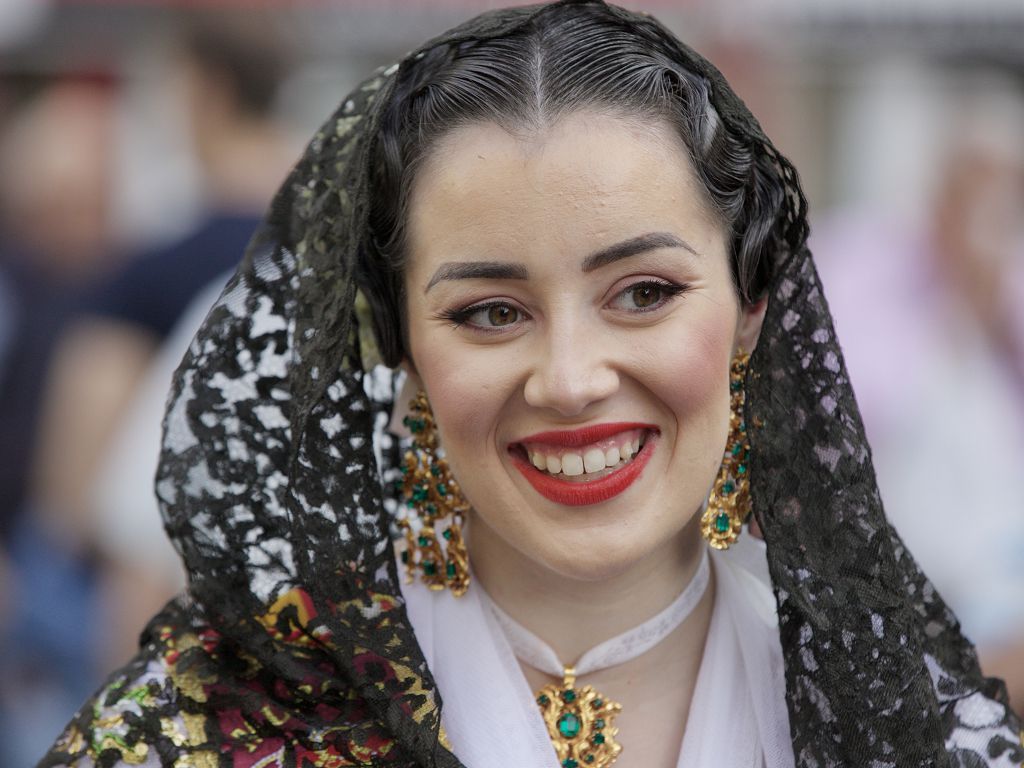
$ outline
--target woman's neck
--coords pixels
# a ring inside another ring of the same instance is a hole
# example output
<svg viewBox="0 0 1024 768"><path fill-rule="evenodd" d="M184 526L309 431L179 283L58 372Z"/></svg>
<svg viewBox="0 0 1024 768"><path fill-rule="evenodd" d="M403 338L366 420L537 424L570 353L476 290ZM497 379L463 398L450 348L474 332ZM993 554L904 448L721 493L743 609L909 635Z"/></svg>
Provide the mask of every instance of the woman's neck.
<svg viewBox="0 0 1024 768"><path fill-rule="evenodd" d="M475 520L469 535L469 547L474 576L500 608L550 646L563 664L572 665L591 648L644 622L670 605L692 579L699 564L702 545L695 520L678 535L624 570L599 581L579 580L557 573L530 559L504 542L483 521Z"/></svg>

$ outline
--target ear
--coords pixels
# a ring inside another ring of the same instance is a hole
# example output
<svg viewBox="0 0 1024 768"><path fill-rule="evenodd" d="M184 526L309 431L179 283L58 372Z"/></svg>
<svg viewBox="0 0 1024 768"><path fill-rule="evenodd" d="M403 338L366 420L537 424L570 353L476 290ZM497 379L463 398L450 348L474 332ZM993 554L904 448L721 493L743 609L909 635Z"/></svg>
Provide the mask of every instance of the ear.
<svg viewBox="0 0 1024 768"><path fill-rule="evenodd" d="M740 347L748 353L752 353L756 347L766 312L768 299L765 297L751 304L743 304L740 309L739 319L734 340L734 347Z"/></svg>

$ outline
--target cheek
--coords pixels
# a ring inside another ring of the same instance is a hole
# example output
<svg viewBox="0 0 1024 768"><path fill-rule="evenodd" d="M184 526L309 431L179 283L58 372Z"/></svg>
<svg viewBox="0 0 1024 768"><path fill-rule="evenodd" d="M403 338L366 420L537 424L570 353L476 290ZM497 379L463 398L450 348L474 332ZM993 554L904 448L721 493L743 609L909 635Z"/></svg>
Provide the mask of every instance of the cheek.
<svg viewBox="0 0 1024 768"><path fill-rule="evenodd" d="M441 440L456 475L460 468L468 468L472 461L496 444L494 430L503 407L514 394L517 381L515 354L507 351L498 358L487 348L456 344L444 338L445 328L411 343L420 376L426 387L431 406L439 427Z"/></svg>
<svg viewBox="0 0 1024 768"><path fill-rule="evenodd" d="M650 373L638 377L670 412L670 417L679 433L674 436L675 449L689 465L718 467L728 427L729 403L728 375L735 324L720 316L708 316L697 322L690 321L685 329L672 329L662 344L657 345L661 353L651 353L644 365Z"/></svg>

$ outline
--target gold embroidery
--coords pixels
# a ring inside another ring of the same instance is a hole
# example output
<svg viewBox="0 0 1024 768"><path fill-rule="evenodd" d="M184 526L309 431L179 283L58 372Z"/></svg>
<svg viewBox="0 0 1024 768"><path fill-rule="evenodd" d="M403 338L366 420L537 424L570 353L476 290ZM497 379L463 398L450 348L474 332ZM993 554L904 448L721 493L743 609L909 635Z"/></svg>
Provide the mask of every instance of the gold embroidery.
<svg viewBox="0 0 1024 768"><path fill-rule="evenodd" d="M187 733L188 743L193 746L201 744L205 741L205 717L189 713L182 713L182 717Z"/></svg>
<svg viewBox="0 0 1024 768"><path fill-rule="evenodd" d="M86 740L84 735L77 726L71 725L60 738L55 745L58 750L72 755L81 752L86 746Z"/></svg>
<svg viewBox="0 0 1024 768"><path fill-rule="evenodd" d="M98 719L95 723L96 736L92 746L92 757L97 758L99 754L107 750L112 749L119 752L124 762L130 765L136 765L144 763L148 755L148 744L141 742L129 746L122 733L128 728L121 713Z"/></svg>
<svg viewBox="0 0 1024 768"><path fill-rule="evenodd" d="M174 768L218 768L218 764L217 753L210 751L204 751L183 755L177 758L174 764Z"/></svg>
<svg viewBox="0 0 1024 768"><path fill-rule="evenodd" d="M160 722L162 735L170 739L174 745L180 747L185 743L185 738L180 729L178 724L171 718L165 717L161 717Z"/></svg>

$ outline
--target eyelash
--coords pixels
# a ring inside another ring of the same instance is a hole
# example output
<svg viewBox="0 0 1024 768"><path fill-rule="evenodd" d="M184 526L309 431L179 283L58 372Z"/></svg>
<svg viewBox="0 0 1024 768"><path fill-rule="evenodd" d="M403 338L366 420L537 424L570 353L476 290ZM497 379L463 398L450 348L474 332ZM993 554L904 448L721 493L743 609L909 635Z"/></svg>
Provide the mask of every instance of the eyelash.
<svg viewBox="0 0 1024 768"><path fill-rule="evenodd" d="M688 289L688 285L659 280L642 280L627 286L614 297L616 299L638 289L645 288L655 288L662 292L662 298L652 307L627 310L622 310L632 314L643 314L655 311L661 308ZM436 316L447 321L457 328L468 325L470 318L479 313L497 307L508 307L517 312L524 313L507 301L492 301L443 311ZM504 333L503 327L471 326L475 332L490 333Z"/></svg>
<svg viewBox="0 0 1024 768"><path fill-rule="evenodd" d="M655 311L659 309L687 290L689 286L685 284L678 284L661 280L641 280L626 287L613 298L617 299L637 289L646 288L655 288L661 291L662 296L658 302L652 307L624 310L633 314L642 314Z"/></svg>
<svg viewBox="0 0 1024 768"><path fill-rule="evenodd" d="M470 318L480 312L488 310L495 307L508 307L518 312L522 311L507 302L503 301L495 301L476 304L463 308L446 310L438 314L438 317L449 322L455 327L461 327L468 324ZM474 329L483 332L500 332L500 328L489 328L485 326L474 326Z"/></svg>

